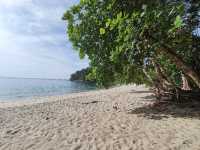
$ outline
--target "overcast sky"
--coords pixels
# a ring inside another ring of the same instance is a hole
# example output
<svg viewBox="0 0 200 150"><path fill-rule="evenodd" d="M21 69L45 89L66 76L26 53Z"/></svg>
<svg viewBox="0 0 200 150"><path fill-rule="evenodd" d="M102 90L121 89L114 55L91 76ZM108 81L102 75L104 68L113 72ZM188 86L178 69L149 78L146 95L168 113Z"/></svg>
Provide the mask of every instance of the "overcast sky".
<svg viewBox="0 0 200 150"><path fill-rule="evenodd" d="M79 69L84 68L88 66L88 60L80 60L77 52L72 49L71 43L67 40L66 31L66 23L61 20L63 14L67 8L78 2L78 0L0 0L0 76L16 77L39 78L68 78L70 74Z"/></svg>

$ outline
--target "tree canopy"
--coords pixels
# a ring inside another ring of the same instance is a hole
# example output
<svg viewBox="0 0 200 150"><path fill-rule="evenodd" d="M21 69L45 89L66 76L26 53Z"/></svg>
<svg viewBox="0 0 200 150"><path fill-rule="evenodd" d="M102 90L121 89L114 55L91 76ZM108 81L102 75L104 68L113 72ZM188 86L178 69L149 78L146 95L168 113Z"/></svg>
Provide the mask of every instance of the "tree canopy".
<svg viewBox="0 0 200 150"><path fill-rule="evenodd" d="M152 1L146 0L87 0L81 0L79 4L72 7L64 14L63 19L67 21L67 32L70 40L73 44L73 46L79 53L82 59L86 54L90 61L91 70L88 76L88 78L97 80L98 85L107 87L114 84L121 83L127 83L146 84L154 86L159 91L166 91L178 89L199 91L200 85L200 30L199 26L200 12L200 1L196 0L156 0ZM186 83L188 87L184 87Z"/></svg>
<svg viewBox="0 0 200 150"><path fill-rule="evenodd" d="M70 79L70 81L87 81L85 82L90 81L92 81L87 79L87 75L89 74L90 70L90 68L86 68L81 70L74 72L76 73L71 74Z"/></svg>

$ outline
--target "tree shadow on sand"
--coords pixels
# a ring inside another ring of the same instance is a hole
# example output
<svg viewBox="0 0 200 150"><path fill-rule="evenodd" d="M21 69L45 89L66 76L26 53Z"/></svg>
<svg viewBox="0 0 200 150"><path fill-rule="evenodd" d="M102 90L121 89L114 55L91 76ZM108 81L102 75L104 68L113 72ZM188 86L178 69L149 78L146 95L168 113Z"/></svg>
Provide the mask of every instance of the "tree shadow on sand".
<svg viewBox="0 0 200 150"><path fill-rule="evenodd" d="M156 101L154 96L152 95L144 97L142 97L146 100L151 101L154 103L140 107L128 110L128 114L136 114L139 116L146 117L149 119L159 120L164 119L171 117L178 118L182 117L183 118L191 118L200 119L200 102L196 101L185 102L179 103L171 101Z"/></svg>
<svg viewBox="0 0 200 150"><path fill-rule="evenodd" d="M147 91L148 90L144 91L146 90L142 91L131 90L130 93L143 94L152 93L154 92L149 90Z"/></svg>

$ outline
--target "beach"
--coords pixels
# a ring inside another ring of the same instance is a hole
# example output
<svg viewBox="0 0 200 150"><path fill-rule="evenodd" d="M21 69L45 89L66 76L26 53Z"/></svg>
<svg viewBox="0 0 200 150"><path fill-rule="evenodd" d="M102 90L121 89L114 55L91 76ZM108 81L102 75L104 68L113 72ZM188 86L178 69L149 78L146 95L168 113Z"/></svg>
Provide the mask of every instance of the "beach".
<svg viewBox="0 0 200 150"><path fill-rule="evenodd" d="M175 104L166 102L156 104L154 95L146 86L140 86L128 85L126 86L120 86L105 90L100 90L69 94L61 96L56 96L35 98L31 100L18 101L14 102L0 102L0 150L87 150L200 150L200 107L196 105Z"/></svg>

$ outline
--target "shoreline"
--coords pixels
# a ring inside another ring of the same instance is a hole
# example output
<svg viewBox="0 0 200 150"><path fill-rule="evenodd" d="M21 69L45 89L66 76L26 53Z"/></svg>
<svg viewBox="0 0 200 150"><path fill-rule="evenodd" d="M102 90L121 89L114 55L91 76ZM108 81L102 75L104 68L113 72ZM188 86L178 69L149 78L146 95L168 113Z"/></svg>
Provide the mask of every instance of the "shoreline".
<svg viewBox="0 0 200 150"><path fill-rule="evenodd" d="M7 100L0 99L0 108L12 107L16 107L28 105L32 105L42 103L52 102L57 101L60 99L68 99L80 96L84 94L84 95L97 94L100 92L108 91L114 89L121 89L121 90L128 87L131 88L129 87L136 88L134 87L141 88L145 88L146 90L148 89L145 85L135 86L137 85L133 85L129 84L131 85L120 85L111 87L108 89L95 89L87 91L87 90L85 91L75 92L57 95L47 96L36 96L24 98L17 98L10 100L9 99Z"/></svg>
<svg viewBox="0 0 200 150"><path fill-rule="evenodd" d="M155 99L151 92L145 86L137 86L130 85L126 86L121 86L107 89L70 94L63 96L43 97L27 102L11 102L4 104L0 104L0 149L5 150L16 150L20 149L25 150L44 150L48 149L55 150L98 150L134 150L138 149L147 150L188 150L186 149L198 150L200 146L200 112L199 107L191 107L182 108L172 104L154 105Z"/></svg>

